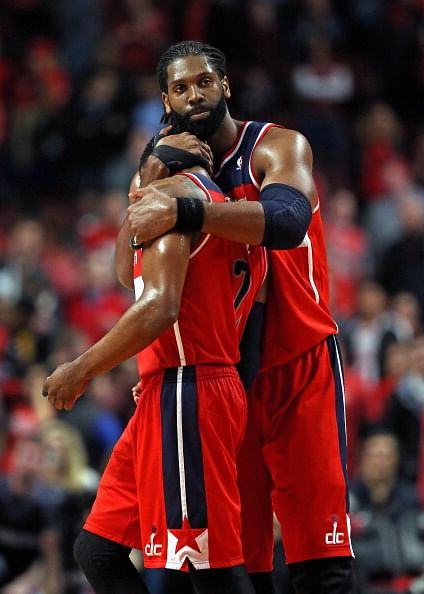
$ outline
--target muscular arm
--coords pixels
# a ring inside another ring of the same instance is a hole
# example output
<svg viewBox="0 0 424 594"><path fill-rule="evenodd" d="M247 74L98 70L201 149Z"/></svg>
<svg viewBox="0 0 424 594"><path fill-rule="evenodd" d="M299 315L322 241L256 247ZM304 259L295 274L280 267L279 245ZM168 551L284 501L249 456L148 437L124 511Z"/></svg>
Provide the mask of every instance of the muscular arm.
<svg viewBox="0 0 424 594"><path fill-rule="evenodd" d="M261 190L272 183L285 184L300 192L306 197L313 208L316 201L315 190L312 174L312 153L309 144L301 134L292 130L272 128L256 147L253 157L253 168L261 180ZM260 245L264 237L265 221L263 208L260 202L241 201L224 203L209 203L205 205L205 216L202 230L224 238L253 245ZM165 232L173 227L176 221L176 201L168 198L178 196L173 189L160 185L159 193L155 184L151 184L143 193L143 202L129 207L129 223L140 242Z"/></svg>
<svg viewBox="0 0 424 594"><path fill-rule="evenodd" d="M127 216L124 221L118 233L115 248L115 270L119 281L122 285L131 290L133 289L133 258L134 252L129 246L129 242L132 235ZM160 160L153 156L147 158L142 180L138 173L134 175L129 189L130 195L138 189L148 185L151 181L164 178L169 175L169 170Z"/></svg>
<svg viewBox="0 0 424 594"><path fill-rule="evenodd" d="M133 252L129 245L130 238L134 235L129 227L128 217L126 217L119 231L116 242L115 251L115 270L120 283L131 290L133 289ZM168 136L167 134L171 132L172 126L161 131L166 134L155 146L162 146L173 147L190 152L193 156L204 159L209 165L211 171L213 157L209 146L198 139L193 135L186 132ZM150 154L143 167L142 175L134 174L129 190L130 202L133 204L136 190L146 187L153 181L169 177L169 170L160 159ZM150 237L152 239L159 236L159 233Z"/></svg>
<svg viewBox="0 0 424 594"><path fill-rule="evenodd" d="M297 132L273 127L267 134L262 141L258 143L252 158L253 168L261 180L261 191L268 185L273 183L284 184L294 188L302 193L308 200L313 208L315 204L315 189L312 174L312 153L309 145L305 138ZM206 205L203 231L241 242L257 245L261 244L264 235L265 221L263 209L260 202L248 202L243 201L216 205L222 208L211 208L211 204ZM222 206L229 207L227 212L223 210Z"/></svg>
<svg viewBox="0 0 424 594"><path fill-rule="evenodd" d="M96 376L106 372L137 353L162 334L177 318L189 259L191 238L189 235L169 234L158 239L143 249L143 271L144 289L140 298L124 313L120 319L105 336L72 362L60 366L46 379L43 389L43 395L48 394L49 401L58 409L71 409L76 401L84 392L89 381Z"/></svg>

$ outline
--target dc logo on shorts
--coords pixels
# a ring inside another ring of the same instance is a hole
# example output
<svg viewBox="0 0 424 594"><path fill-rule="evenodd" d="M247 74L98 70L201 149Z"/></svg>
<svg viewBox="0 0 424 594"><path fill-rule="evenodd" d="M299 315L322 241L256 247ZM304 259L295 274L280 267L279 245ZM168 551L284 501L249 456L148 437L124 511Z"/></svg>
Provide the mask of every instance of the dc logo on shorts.
<svg viewBox="0 0 424 594"><path fill-rule="evenodd" d="M151 557L157 556L161 556L162 552L162 544L155 544L154 541L156 534L157 530L156 526L152 526L152 529L150 537L149 542L145 547L144 552L146 556Z"/></svg>
<svg viewBox="0 0 424 594"><path fill-rule="evenodd" d="M342 532L337 532L338 520L338 518L335 514L333 517L333 528L331 532L327 532L325 535L325 544L330 545L334 545L343 544L344 542L344 533Z"/></svg>

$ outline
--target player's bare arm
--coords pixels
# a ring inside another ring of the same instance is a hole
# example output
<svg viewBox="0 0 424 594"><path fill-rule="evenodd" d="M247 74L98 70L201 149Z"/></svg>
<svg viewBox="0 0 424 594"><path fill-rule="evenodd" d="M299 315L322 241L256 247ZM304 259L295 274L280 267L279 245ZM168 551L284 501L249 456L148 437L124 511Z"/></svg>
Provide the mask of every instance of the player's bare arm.
<svg viewBox="0 0 424 594"><path fill-rule="evenodd" d="M257 147L253 155L253 166L256 173L262 181L261 191L271 184L282 184L305 197L312 208L315 204L315 192L312 174L312 153L308 142L299 132L276 128L270 130ZM257 245L263 243L266 227L264 205L260 202L240 201L225 203L209 203L204 205L204 219L202 231L235 241ZM138 240L142 241L163 233L174 227L177 221L176 193L171 191L164 195L161 185L151 184L143 190L143 202L129 207L128 219L132 232L137 235ZM304 221L305 231L308 223ZM287 199L290 203L291 196Z"/></svg>
<svg viewBox="0 0 424 594"><path fill-rule="evenodd" d="M172 125L160 132L166 134L154 146L159 147L166 147L186 151L192 154L195 159L203 159L210 173L212 169L213 156L210 147L195 136L187 132L173 135L168 135L172 130ZM131 290L133 289L133 252L129 245L130 239L133 235L126 217L118 233L115 249L115 270L120 283ZM129 200L130 204L135 202L141 198L139 190L154 180L165 178L170 175L170 170L162 160L155 155L150 155L143 167L142 176L137 172L133 177L129 191ZM159 233L153 237L159 237Z"/></svg>
<svg viewBox="0 0 424 594"><path fill-rule="evenodd" d="M152 342L177 320L190 252L191 236L172 233L158 239L143 249L143 271L144 289L140 298L124 313L120 319L106 335L81 355L72 361L59 366L46 380L43 387L43 393L57 410L72 409L76 401L84 392L90 380L96 376L106 372L133 356Z"/></svg>

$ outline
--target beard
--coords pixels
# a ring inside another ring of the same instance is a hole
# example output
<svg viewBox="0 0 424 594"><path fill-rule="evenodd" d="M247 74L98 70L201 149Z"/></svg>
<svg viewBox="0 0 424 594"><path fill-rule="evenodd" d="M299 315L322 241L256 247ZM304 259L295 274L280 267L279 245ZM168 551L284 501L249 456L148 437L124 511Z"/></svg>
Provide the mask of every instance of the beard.
<svg viewBox="0 0 424 594"><path fill-rule="evenodd" d="M171 117L170 122L173 126L172 133L189 132L201 140L205 140L214 134L218 130L224 119L227 112L227 105L223 92L215 107L201 106L210 112L207 118L199 120L191 120L190 114L182 115L171 109Z"/></svg>

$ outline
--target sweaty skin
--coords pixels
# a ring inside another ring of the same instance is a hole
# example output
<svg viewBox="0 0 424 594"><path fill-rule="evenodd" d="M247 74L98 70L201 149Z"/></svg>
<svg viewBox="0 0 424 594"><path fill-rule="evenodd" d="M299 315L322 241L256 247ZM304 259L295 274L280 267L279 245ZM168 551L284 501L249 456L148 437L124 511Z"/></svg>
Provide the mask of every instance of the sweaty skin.
<svg viewBox="0 0 424 594"><path fill-rule="evenodd" d="M191 243L194 238L189 234L170 233L143 247L143 271L144 289L142 295L123 315L107 334L73 361L62 364L45 380L42 393L56 409L71 410L76 401L85 391L90 380L96 376L106 372L136 354L150 344L178 319L183 289L189 261ZM186 177L178 176L173 180L180 192L203 199L203 192ZM206 170L196 169L206 174Z"/></svg>
<svg viewBox="0 0 424 594"><path fill-rule="evenodd" d="M122 224L119 232L117 238L115 250L115 270L120 283L131 290L133 289L133 251L129 246L129 239L134 235L129 226L128 215ZM201 156L207 160L209 164L209 174L212 170L213 157L210 147L193 135L187 132L184 132L177 135L168 135L158 141L157 146L164 145L171 147L177 147L184 150L190 151L192 154ZM148 157L143 169L143 174L141 178L139 177L137 183L134 178L131 184L129 198L131 203L133 203L141 198L141 195L136 194L136 190L148 184L153 180L164 178L169 176L169 169L156 157L152 155ZM169 134L172 129L172 125L160 131L165 134ZM162 233L158 233L151 238L158 237Z"/></svg>
<svg viewBox="0 0 424 594"><path fill-rule="evenodd" d="M316 194L312 173L313 158L310 146L304 136L293 130L273 128L261 140L254 151L252 159L253 168L261 183L261 189L271 183L280 183L289 185L303 193L309 200L313 209L316 205ZM174 110L181 114L187 114L201 106L216 105L223 92L226 99L230 96L229 82L225 76L222 80L203 56L189 56L177 60L168 66L168 93L163 93L162 98L167 114ZM259 246L263 238L264 230L264 214L260 202L239 201L235 202L205 204L205 218L202 230L220 237ZM166 178L149 184L136 194L143 200L134 203L128 209L128 220L130 231L141 242L154 238L172 229L176 222L176 194L168 187ZM227 110L224 120L219 128L207 141L215 156L221 157L234 144L242 122L233 119Z"/></svg>

